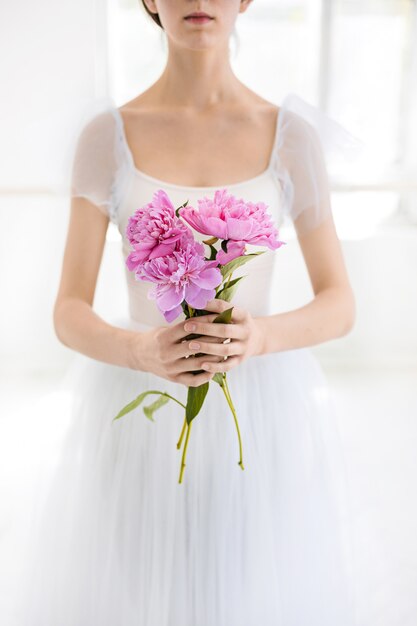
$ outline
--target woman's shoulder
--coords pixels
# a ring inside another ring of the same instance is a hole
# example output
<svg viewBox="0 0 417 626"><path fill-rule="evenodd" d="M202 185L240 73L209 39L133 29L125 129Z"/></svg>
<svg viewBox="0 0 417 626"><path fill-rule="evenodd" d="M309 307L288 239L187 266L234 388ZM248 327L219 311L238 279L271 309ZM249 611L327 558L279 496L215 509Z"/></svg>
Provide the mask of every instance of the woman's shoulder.
<svg viewBox="0 0 417 626"><path fill-rule="evenodd" d="M149 88L147 91L142 92L133 98L121 104L117 107L115 107L117 114L124 120L128 122L131 117L136 117L136 119L142 117L146 119L156 115L161 114L167 109L160 106L156 98L152 94Z"/></svg>
<svg viewBox="0 0 417 626"><path fill-rule="evenodd" d="M92 159L103 166L107 166L110 161L121 163L125 154L125 148L123 138L123 123L120 116L119 109L112 98L105 98L92 101L84 109L83 114L78 127L75 151L76 160L80 160L84 163Z"/></svg>
<svg viewBox="0 0 417 626"><path fill-rule="evenodd" d="M113 100L106 98L107 99L97 100L90 103L85 107L79 123L78 134L78 144L85 145L93 145L98 142L104 145L106 140L109 141L113 140L118 123L118 109Z"/></svg>

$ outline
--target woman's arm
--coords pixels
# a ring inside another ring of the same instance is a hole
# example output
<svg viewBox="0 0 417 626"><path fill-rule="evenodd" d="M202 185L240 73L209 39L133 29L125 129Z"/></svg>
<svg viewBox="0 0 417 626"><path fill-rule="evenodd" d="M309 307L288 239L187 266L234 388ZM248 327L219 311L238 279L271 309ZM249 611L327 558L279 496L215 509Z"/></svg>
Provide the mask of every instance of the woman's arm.
<svg viewBox="0 0 417 626"><path fill-rule="evenodd" d="M309 275L314 294L313 300L298 309L266 317L257 318L256 322L260 329L261 341L260 353L273 352L315 345L348 334L355 323L356 309L354 294L350 284L340 244L332 215L318 227L298 237L299 242Z"/></svg>
<svg viewBox="0 0 417 626"><path fill-rule="evenodd" d="M72 198L69 224L62 266L60 284L53 311L53 320L55 332L59 340L66 346L87 356L104 362L122 366L130 366L130 344L133 332L110 325L94 312L92 308L98 274L103 253L109 218L85 198Z"/></svg>
<svg viewBox="0 0 417 626"><path fill-rule="evenodd" d="M71 210L60 283L54 307L53 316L54 328L58 339L66 346L96 360L136 370L149 371L169 380L189 386L198 386L211 379L213 374L205 372L197 374L191 372L201 371L201 362L203 358L217 361L217 357L203 357L189 358L193 352L183 340L187 334L183 327L183 322L167 327L157 327L143 333L117 327L107 323L92 310L97 278L103 253L109 218L85 198L73 197L71 201Z"/></svg>

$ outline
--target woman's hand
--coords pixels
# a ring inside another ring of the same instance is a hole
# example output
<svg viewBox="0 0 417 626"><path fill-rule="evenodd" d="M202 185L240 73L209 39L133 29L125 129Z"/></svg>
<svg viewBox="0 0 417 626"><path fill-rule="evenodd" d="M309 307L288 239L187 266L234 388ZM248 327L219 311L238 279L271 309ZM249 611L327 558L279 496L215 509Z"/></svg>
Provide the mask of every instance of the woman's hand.
<svg viewBox="0 0 417 626"><path fill-rule="evenodd" d="M201 362L220 360L217 356L194 356L197 351L189 347L190 341L185 338L191 334L184 329L184 320L174 325L153 328L148 331L138 333L134 333L130 346L130 355L131 369L150 372L165 379L183 384L188 387L196 387L212 379L214 373L202 371ZM203 316L206 321L212 321L217 315Z"/></svg>
<svg viewBox="0 0 417 626"><path fill-rule="evenodd" d="M263 353L265 339L259 322L246 310L219 299L213 299L206 305L205 310L220 313L233 306L232 319L232 324L211 323L216 316L210 315L192 318L182 323L185 330L203 336L188 342L189 350L206 354L206 357L198 357L200 367L213 375L218 372L227 372L250 357Z"/></svg>

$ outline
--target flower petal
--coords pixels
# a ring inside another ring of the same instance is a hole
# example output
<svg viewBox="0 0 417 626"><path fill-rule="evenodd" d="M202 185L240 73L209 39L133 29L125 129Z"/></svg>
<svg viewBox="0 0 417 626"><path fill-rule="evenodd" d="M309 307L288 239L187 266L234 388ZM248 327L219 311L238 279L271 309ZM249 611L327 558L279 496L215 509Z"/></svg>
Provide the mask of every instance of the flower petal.
<svg viewBox="0 0 417 626"><path fill-rule="evenodd" d="M171 254L175 247L175 242L173 243L161 243L155 246L152 250L149 255L149 260L159 257L167 256L167 255Z"/></svg>
<svg viewBox="0 0 417 626"><path fill-rule="evenodd" d="M204 268L199 274L196 278L190 276L190 281L194 283L203 289L212 289L218 286L222 281L222 276L220 270L216 268Z"/></svg>
<svg viewBox="0 0 417 626"><path fill-rule="evenodd" d="M243 255L245 250L245 242L239 241L229 241L227 245L227 252L224 252L221 248L218 252L216 256L216 261L223 265Z"/></svg>
<svg viewBox="0 0 417 626"><path fill-rule="evenodd" d="M186 289L186 294L185 299L190 306L197 309L204 309L204 308L209 300L214 299L215 295L215 291L213 288L212 290L200 289L195 290L194 286L189 285Z"/></svg>
<svg viewBox="0 0 417 626"><path fill-rule="evenodd" d="M251 239L250 238L253 232L254 223L253 220L241 219L236 219L229 217L227 220L228 238L238 241Z"/></svg>
<svg viewBox="0 0 417 626"><path fill-rule="evenodd" d="M170 323L171 322L179 316L183 311L181 306L180 305L176 307L175 308L168 311L163 311L163 314L166 321Z"/></svg>
<svg viewBox="0 0 417 626"><path fill-rule="evenodd" d="M156 297L158 305L162 310L167 311L171 310L181 304L184 298L184 290L182 289L177 290L176 286L173 284L168 284L157 288L157 292Z"/></svg>

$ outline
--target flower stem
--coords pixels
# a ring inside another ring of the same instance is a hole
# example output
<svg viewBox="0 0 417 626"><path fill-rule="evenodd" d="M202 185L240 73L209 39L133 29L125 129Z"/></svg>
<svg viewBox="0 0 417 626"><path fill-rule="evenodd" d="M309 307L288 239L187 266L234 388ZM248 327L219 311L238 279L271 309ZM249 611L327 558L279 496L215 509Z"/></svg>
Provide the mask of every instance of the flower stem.
<svg viewBox="0 0 417 626"><path fill-rule="evenodd" d="M184 447L181 463L181 466L179 479L179 483L181 483L185 466L185 460L189 437L191 429L192 421L191 422L187 424L187 432Z"/></svg>
<svg viewBox="0 0 417 626"><path fill-rule="evenodd" d="M177 443L177 449L180 449L181 447L183 436L185 432L186 426L187 424L186 417L184 417L184 421L180 437Z"/></svg>
<svg viewBox="0 0 417 626"><path fill-rule="evenodd" d="M226 375L225 375L223 380L223 384L221 387L225 396L235 421L239 444L239 453L240 455L238 464L240 465L242 470L244 470L243 459L242 444L239 426L235 408L234 407L231 397L229 387L228 387Z"/></svg>

